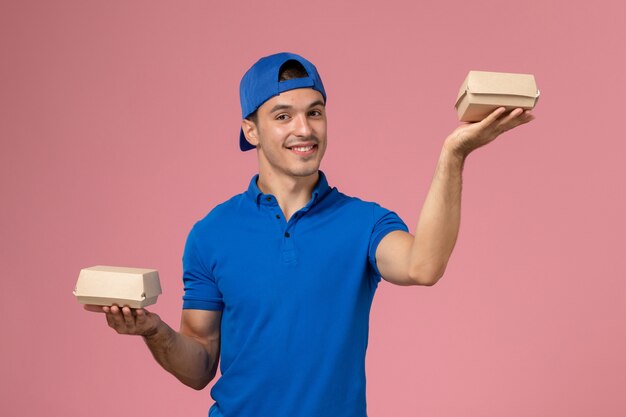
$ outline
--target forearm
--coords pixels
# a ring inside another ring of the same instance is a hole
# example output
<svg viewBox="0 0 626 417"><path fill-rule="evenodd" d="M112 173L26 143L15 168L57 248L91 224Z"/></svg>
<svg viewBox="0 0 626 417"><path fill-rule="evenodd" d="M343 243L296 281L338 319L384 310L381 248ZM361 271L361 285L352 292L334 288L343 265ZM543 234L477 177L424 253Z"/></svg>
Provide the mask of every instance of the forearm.
<svg viewBox="0 0 626 417"><path fill-rule="evenodd" d="M489 143L502 133L515 127L533 120L533 115L518 108L505 116L505 107L500 107L480 122L461 125L454 130L445 141L435 172L432 183L422 208L414 236L400 231L390 233L379 244L376 255L377 264L382 276L388 281L401 285L433 285L443 275L456 242L460 226L462 179L463 166L467 156L476 149Z"/></svg>
<svg viewBox="0 0 626 417"><path fill-rule="evenodd" d="M431 185L420 214L411 251L410 273L420 284L434 284L443 274L456 242L460 226L462 182L462 173L465 157L451 150L446 141L440 155L435 171Z"/></svg>
<svg viewBox="0 0 626 417"><path fill-rule="evenodd" d="M143 337L147 345L157 362L167 371L173 375L186 385L196 389L203 389L215 376L217 352L212 355L198 340L175 331L162 320L154 334Z"/></svg>

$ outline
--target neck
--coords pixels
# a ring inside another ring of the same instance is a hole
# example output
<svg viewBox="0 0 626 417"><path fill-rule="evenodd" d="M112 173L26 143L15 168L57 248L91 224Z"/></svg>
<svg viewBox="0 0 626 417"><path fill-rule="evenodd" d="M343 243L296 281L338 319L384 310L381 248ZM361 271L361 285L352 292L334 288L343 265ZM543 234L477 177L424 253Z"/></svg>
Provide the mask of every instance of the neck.
<svg viewBox="0 0 626 417"><path fill-rule="evenodd" d="M276 199L287 221L292 215L306 205L311 199L313 190L319 178L319 170L314 173L308 176L298 177L279 175L273 172L260 172L257 182L259 189L265 194L272 194Z"/></svg>

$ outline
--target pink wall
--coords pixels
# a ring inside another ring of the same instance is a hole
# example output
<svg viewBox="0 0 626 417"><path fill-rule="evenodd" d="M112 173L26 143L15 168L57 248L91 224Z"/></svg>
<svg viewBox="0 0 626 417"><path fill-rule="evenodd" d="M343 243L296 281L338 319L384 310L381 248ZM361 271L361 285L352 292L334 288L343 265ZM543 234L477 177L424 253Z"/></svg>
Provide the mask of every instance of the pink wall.
<svg viewBox="0 0 626 417"><path fill-rule="evenodd" d="M203 416L212 402L207 388L200 393L184 387L157 366L139 338L119 336L106 327L102 316L84 312L71 294L79 269L99 263L159 268L164 292L154 310L176 328L181 309L181 256L186 235L192 224L219 202L244 189L256 166L255 153L241 154L237 148L239 113L237 89L241 73L261 55L284 50L299 52L317 64L329 94L329 147L323 168L338 189L395 209L413 229L444 138L457 124L452 106L460 84L469 69L535 73L542 94L534 121L472 155L466 164L462 231L445 278L433 288L402 288L383 282L373 305L368 363L368 409L371 417L452 416L622 416L626 414L626 281L623 237L625 226L624 48L622 1L429 1L291 2L17 1L0 3L0 195L1 247L0 311L4 321L0 346L0 416L106 416L124 414L139 416Z"/></svg>

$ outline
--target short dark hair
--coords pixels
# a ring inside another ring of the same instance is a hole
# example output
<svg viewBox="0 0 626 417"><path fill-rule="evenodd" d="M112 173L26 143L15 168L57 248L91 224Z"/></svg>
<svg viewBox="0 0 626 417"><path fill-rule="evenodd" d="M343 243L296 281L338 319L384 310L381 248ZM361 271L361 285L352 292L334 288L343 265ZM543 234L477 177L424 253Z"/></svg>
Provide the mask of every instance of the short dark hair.
<svg viewBox="0 0 626 417"><path fill-rule="evenodd" d="M293 59L287 61L280 67L279 72L279 81L284 81L292 79L303 78L308 77L308 73L302 64L298 61ZM256 125L258 121L257 113L256 109L253 113L246 117L246 119L251 121Z"/></svg>
<svg viewBox="0 0 626 417"><path fill-rule="evenodd" d="M284 81L292 79L308 77L308 73L304 67L299 61L295 60L288 60L280 67L279 72L279 81Z"/></svg>

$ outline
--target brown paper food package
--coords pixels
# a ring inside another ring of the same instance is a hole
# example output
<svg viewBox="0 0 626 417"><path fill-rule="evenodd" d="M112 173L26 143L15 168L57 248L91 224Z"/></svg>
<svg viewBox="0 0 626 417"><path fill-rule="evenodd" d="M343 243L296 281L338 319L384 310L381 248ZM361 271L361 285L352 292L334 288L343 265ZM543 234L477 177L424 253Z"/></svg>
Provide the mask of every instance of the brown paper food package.
<svg viewBox="0 0 626 417"><path fill-rule="evenodd" d="M523 74L475 71L470 71L460 89L457 98L455 106L460 121L469 122L481 121L494 110L499 107L506 107L508 112L516 108L533 109L539 97L539 92L533 74Z"/></svg>
<svg viewBox="0 0 626 417"><path fill-rule="evenodd" d="M141 308L156 303L158 295L162 293L157 269L149 269L107 266L96 266L88 268L81 269L73 294L77 297L78 303L109 306L114 304L134 308Z"/></svg>

